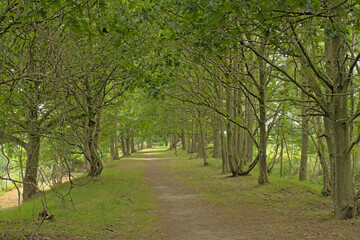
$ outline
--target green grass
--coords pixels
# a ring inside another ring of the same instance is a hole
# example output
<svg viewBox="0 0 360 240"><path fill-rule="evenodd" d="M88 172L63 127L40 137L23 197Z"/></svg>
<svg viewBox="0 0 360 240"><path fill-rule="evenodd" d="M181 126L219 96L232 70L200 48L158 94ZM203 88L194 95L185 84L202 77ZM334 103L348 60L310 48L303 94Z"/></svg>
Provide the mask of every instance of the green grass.
<svg viewBox="0 0 360 240"><path fill-rule="evenodd" d="M221 159L208 158L209 166L203 167L203 159L194 159L195 155L191 155L191 160L189 155L182 151L178 151L178 156L174 156L173 152L167 151L164 156L171 159L165 167L170 169L173 174L183 179L191 188L195 189L209 201L213 203L223 204L233 209L238 209L244 201L251 206L258 208L266 208L270 207L276 212L281 215L291 211L300 211L305 215L321 215L328 214L331 210L331 198L321 196L321 185L314 184L307 182L302 182L292 179L284 179L277 176L269 176L270 183L259 186L257 182L259 171L257 166L248 176L243 176L235 178L231 177L230 174L221 174L222 170Z"/></svg>
<svg viewBox="0 0 360 240"><path fill-rule="evenodd" d="M52 239L156 239L155 227L157 220L149 212L156 207L156 202L150 198L152 191L148 189L147 184L141 175L145 167L145 163L138 161L122 160L110 162L106 167L101 175L92 181L87 177L83 177L75 181L78 186L71 190L71 194L63 199L56 195L51 191L45 192L46 201L48 209L51 214L55 214L55 222L45 222L38 232L38 236L45 236ZM21 236L19 223L13 223L18 221L18 209L2 210L0 213L0 220L11 222L9 223L4 222L0 223L0 236L6 236L10 239ZM37 213L42 207L39 198L22 204L21 213L25 228L24 235L28 236L36 227L39 222L37 219ZM66 183L58 186L55 190L63 194L68 192L70 184Z"/></svg>

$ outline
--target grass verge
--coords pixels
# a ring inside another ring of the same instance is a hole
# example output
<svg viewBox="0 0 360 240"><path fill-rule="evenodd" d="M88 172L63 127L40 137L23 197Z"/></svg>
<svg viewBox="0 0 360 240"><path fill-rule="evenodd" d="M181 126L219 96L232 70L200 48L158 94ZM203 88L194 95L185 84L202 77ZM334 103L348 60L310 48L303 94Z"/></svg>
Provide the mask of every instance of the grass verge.
<svg viewBox="0 0 360 240"><path fill-rule="evenodd" d="M203 167L203 160L195 158L195 155L189 155L180 150L177 156L174 156L173 152L167 152L163 153L165 158L172 159L164 167L173 174L183 179L191 187L197 190L211 202L216 203L221 203L234 209L238 209L243 201L257 209L273 207L271 209L281 215L296 211L300 211L306 215L319 215L330 214L331 210L331 198L321 196L321 187L322 186L290 179L285 179L275 176L269 176L270 182L271 183L259 186L256 181L259 174L257 167L247 176L243 176L235 178L231 177L230 174L221 174L222 170L221 159L208 158L209 166Z"/></svg>
<svg viewBox="0 0 360 240"><path fill-rule="evenodd" d="M70 195L65 196L69 190L71 183L66 183L59 185L52 191L48 191L44 193L48 209L51 214L55 214L56 222L44 222L36 235L36 239L157 239L156 227L157 221L149 212L156 207L156 201L149 196L154 193L147 186L141 175L145 167L144 163L140 161L133 161L125 159L108 163L100 176L92 180L87 177L83 177L75 180L76 187L71 190ZM24 224L24 231L20 232L20 226L17 208L0 211L0 239L27 239L40 222L37 218L37 214L42 207L40 199L35 199L24 203L21 207L21 214ZM61 197L55 193L61 193Z"/></svg>

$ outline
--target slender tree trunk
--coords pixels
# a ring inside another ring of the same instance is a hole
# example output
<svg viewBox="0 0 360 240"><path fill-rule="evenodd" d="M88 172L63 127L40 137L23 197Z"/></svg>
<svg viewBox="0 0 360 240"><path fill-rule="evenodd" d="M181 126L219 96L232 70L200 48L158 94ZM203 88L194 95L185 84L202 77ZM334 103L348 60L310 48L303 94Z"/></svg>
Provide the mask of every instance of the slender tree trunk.
<svg viewBox="0 0 360 240"><path fill-rule="evenodd" d="M118 125L117 115L118 109L116 105L115 109L115 113L114 130L114 150L115 156L114 154L114 159L118 159L120 158L119 155L118 138L117 132L118 130L117 124Z"/></svg>
<svg viewBox="0 0 360 240"><path fill-rule="evenodd" d="M318 153L320 164L321 165L323 174L322 173L323 179L323 187L322 194L325 196L327 196L331 194L331 184L329 175L329 171L327 163L325 157L325 147L323 141L323 140L320 136L322 133L322 127L321 122L319 117L316 118L318 127L317 130L318 139L317 137L318 148Z"/></svg>
<svg viewBox="0 0 360 240"><path fill-rule="evenodd" d="M221 140L220 140L219 117L217 116L213 116L212 119L213 137L214 140L213 141L214 144L212 156L214 158L221 158Z"/></svg>
<svg viewBox="0 0 360 240"><path fill-rule="evenodd" d="M110 157L111 161L115 160L115 151L114 142L114 138L110 137L109 146L110 144Z"/></svg>
<svg viewBox="0 0 360 240"><path fill-rule="evenodd" d="M226 143L224 131L224 126L223 117L220 117L220 129L221 149L222 165L223 173L228 173L229 171L229 163L227 157Z"/></svg>
<svg viewBox="0 0 360 240"><path fill-rule="evenodd" d="M202 122L202 117L201 110L199 109L197 109L198 113L198 119L200 131L199 144L198 156L196 157L203 158L204 161L203 162L204 166L207 166L208 164L207 160L206 147L207 143L206 142L206 138L203 125Z"/></svg>
<svg viewBox="0 0 360 240"><path fill-rule="evenodd" d="M229 167L231 172L233 176L238 176L239 174L237 167L234 160L234 143L233 130L231 122L228 119L226 124L227 140L227 158ZM233 95L231 89L230 91L229 86L226 86L226 111L229 117L233 119L233 111L232 104L233 98L232 100Z"/></svg>
<svg viewBox="0 0 360 240"><path fill-rule="evenodd" d="M193 137L193 151L194 153L198 153L198 145L199 133L195 132L195 133Z"/></svg>
<svg viewBox="0 0 360 240"><path fill-rule="evenodd" d="M266 78L264 70L265 69L265 65L264 61L260 58L258 58L259 64L259 90L258 88L259 94L259 126L260 134L259 139L260 137L259 144L259 168L260 172L258 180L258 184L263 184L268 182L266 158L267 158L266 153L266 149L267 145L266 140L266 113L265 96ZM264 46L262 46L260 51L264 52Z"/></svg>
<svg viewBox="0 0 360 240"><path fill-rule="evenodd" d="M169 149L174 150L176 156L177 154L177 134L173 133L172 135L171 144L171 148Z"/></svg>
<svg viewBox="0 0 360 240"><path fill-rule="evenodd" d="M245 149L246 153L244 161L247 163L252 162L253 158L253 140L248 132L245 132ZM249 99L246 99L245 104L246 123L247 128L251 131L253 127L254 117L254 115L252 109L251 104Z"/></svg>
<svg viewBox="0 0 360 240"><path fill-rule="evenodd" d="M281 138L281 143L280 158L280 176L282 179L283 175L283 138Z"/></svg>
<svg viewBox="0 0 360 240"><path fill-rule="evenodd" d="M187 153L191 153L191 145L192 147L191 142L191 136L188 136L187 141L187 147L188 145L187 149Z"/></svg>
<svg viewBox="0 0 360 240"><path fill-rule="evenodd" d="M306 180L307 170L308 150L308 116L306 116L306 109L305 105L306 97L305 92L301 91L302 109L302 125L301 123L302 129L302 135L301 154L300 168L299 175L299 181L304 181Z"/></svg>
<svg viewBox="0 0 360 240"><path fill-rule="evenodd" d="M90 150L88 144L84 144L84 151L83 149L84 155L83 172L88 172L90 169L90 164L87 156L90 156ZM84 133L85 139L87 135L88 136L89 127L88 124L89 119L86 117L84 121Z"/></svg>

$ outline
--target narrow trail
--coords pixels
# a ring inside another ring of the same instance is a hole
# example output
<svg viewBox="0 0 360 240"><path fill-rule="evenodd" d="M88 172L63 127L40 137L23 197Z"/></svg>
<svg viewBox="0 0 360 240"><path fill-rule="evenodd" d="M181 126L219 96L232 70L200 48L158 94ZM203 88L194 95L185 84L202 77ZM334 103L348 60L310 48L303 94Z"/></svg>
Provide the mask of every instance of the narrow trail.
<svg viewBox="0 0 360 240"><path fill-rule="evenodd" d="M241 220L241 216L236 216L227 209L217 205L208 202L195 191L187 187L177 179L162 171L162 166L166 160L153 160L148 152L146 161L147 167L143 176L150 183L150 187L156 191L155 198L159 200L159 208L155 214L160 217L163 223L162 230L165 234L167 240L197 240L254 239L276 239L276 234L273 235L269 232L262 234L260 229L264 227L265 223L261 227L258 222L247 219L247 221Z"/></svg>

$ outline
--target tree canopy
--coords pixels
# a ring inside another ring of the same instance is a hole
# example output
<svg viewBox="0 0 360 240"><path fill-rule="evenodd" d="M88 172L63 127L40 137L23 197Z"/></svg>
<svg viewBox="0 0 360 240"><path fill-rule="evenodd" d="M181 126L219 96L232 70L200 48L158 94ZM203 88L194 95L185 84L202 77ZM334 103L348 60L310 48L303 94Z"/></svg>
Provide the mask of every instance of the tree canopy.
<svg viewBox="0 0 360 240"><path fill-rule="evenodd" d="M270 176L277 168L281 177L299 176L299 181L305 181L310 173L309 168L316 169L316 175L322 175L323 193L332 195L335 216L341 220L356 217L360 212L360 193L357 189L359 174L359 153L360 132L357 127L360 114L359 90L360 28L360 7L358 1L342 0L321 1L277 0L256 1L204 0L123 1L97 0L9 0L0 2L0 125L0 142L5 148L0 163L0 178L24 183L24 200L36 195L40 167L60 178L66 170L85 169L92 178L100 175L106 159L119 159L119 151L126 155L146 146L163 143L176 151L178 146L190 153L197 152L206 167L208 154L221 159L224 173L229 173L233 176L246 175L258 165L260 172L257 183L264 184L272 181ZM5 174L6 159L20 163L21 178L12 177L11 171Z"/></svg>

